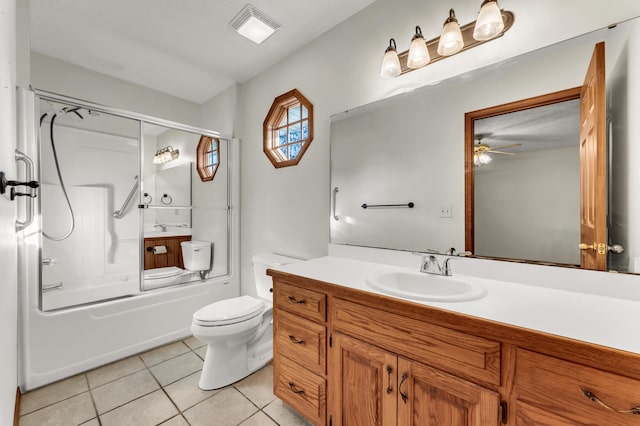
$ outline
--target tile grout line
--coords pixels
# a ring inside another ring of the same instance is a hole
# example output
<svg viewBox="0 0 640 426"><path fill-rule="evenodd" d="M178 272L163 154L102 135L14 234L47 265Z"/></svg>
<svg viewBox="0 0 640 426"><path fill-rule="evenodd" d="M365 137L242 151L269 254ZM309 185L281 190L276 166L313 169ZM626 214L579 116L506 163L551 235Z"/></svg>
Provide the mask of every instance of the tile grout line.
<svg viewBox="0 0 640 426"><path fill-rule="evenodd" d="M100 418L95 400L93 395L91 385L90 387L89 380L87 374L85 374L85 378L87 382L88 392L90 396L92 404L93 404L94 410L96 414L96 418L99 426L102 426L102 422Z"/></svg>

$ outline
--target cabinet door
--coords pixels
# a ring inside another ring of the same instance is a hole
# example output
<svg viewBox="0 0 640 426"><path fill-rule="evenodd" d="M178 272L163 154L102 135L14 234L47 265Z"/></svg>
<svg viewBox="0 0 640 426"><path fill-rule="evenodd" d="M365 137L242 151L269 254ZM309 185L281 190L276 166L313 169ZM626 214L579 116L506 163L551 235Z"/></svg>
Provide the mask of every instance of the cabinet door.
<svg viewBox="0 0 640 426"><path fill-rule="evenodd" d="M475 384L411 360L399 358L398 363L398 425L403 426L412 425L419 426L453 426L472 425L477 426L498 425L499 398L498 394Z"/></svg>
<svg viewBox="0 0 640 426"><path fill-rule="evenodd" d="M397 360L396 355L369 344L335 332L333 336L333 344L330 350L330 363L328 375L330 402L329 412L331 417L333 426L390 426L396 424Z"/></svg>

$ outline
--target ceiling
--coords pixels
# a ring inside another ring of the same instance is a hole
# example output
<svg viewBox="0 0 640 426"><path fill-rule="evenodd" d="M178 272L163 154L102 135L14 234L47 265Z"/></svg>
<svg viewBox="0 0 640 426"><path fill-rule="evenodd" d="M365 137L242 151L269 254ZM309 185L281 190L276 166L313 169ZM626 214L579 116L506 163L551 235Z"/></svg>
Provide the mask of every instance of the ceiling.
<svg viewBox="0 0 640 426"><path fill-rule="evenodd" d="M248 2L244 0L30 0L31 26L31 50L123 80L200 104L210 99L233 84L245 82L376 0L251 0L251 4L281 24L282 28L259 46L236 33L228 24Z"/></svg>
<svg viewBox="0 0 640 426"><path fill-rule="evenodd" d="M579 146L580 130L580 101L576 99L520 111L477 120L474 121L474 128L476 143L480 137L482 142L495 149L505 145L520 144L504 150L512 153L561 147L571 145Z"/></svg>

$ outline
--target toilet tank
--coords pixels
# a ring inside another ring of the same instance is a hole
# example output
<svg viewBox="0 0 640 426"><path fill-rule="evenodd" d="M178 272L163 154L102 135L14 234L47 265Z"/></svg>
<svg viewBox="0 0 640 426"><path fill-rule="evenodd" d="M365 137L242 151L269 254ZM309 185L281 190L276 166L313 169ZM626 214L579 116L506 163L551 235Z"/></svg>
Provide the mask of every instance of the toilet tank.
<svg viewBox="0 0 640 426"><path fill-rule="evenodd" d="M253 256L252 260L254 272L254 277L257 293L260 298L267 300L272 300L272 278L266 274L266 269L302 261L301 259L270 253L261 253Z"/></svg>
<svg viewBox="0 0 640 426"><path fill-rule="evenodd" d="M211 264L211 242L197 241L193 240L191 241L187 241L181 242L181 247L185 269L192 271L209 271Z"/></svg>

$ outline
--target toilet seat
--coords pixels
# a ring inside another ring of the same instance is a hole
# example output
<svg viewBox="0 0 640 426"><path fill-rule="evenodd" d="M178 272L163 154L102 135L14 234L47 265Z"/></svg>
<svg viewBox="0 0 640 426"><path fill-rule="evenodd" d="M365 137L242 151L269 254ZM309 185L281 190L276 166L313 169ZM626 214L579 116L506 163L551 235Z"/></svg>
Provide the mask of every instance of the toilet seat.
<svg viewBox="0 0 640 426"><path fill-rule="evenodd" d="M167 278L177 276L184 272L182 269L175 266L170 267L166 267L156 268L145 270L143 274L145 279L154 279Z"/></svg>
<svg viewBox="0 0 640 426"><path fill-rule="evenodd" d="M237 297L216 302L206 306L197 311L193 315L193 323L201 326L210 327L214 327L234 324L246 321L260 315L265 311L266 305L264 301L250 296L246 296Z"/></svg>

